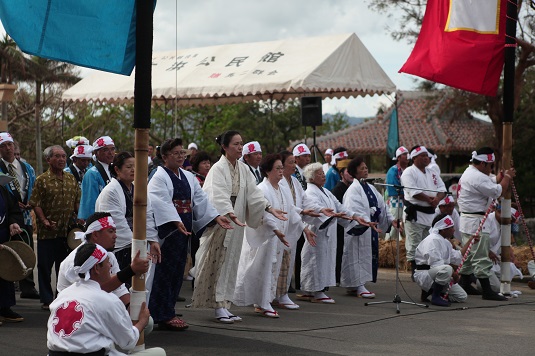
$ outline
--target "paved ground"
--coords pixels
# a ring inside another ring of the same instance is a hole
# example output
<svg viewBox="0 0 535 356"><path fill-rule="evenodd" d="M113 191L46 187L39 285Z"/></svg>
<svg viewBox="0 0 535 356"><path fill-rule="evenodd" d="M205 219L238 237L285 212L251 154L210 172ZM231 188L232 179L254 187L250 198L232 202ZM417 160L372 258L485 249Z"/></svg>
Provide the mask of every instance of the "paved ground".
<svg viewBox="0 0 535 356"><path fill-rule="evenodd" d="M513 355L532 355L534 342L535 292L522 283L513 283L513 290L520 290L524 293L520 297L504 302L483 301L480 297L471 297L466 303L453 305L449 308L430 307L426 308L410 305L400 304L400 314L396 314L396 304L392 302L395 292L395 274L390 270L381 270L378 284L369 286L377 295L376 301L387 300L386 304L366 306L361 298L349 297L342 288L331 288L328 294L337 301L335 305L323 305L301 302L299 311L279 310L280 319L269 319L254 313L252 308L232 308L233 312L243 317L244 322L231 325L224 325L213 322L213 310L197 310L185 308L186 303L177 303L177 312L182 314L191 327L185 332L155 331L146 338L147 346L162 346L169 355L308 355L431 355L460 353L474 355L502 354ZM24 322L16 324L4 324L0 329L0 355L46 355L46 323L49 313L40 310L38 301L19 300L15 310L27 318ZM419 298L419 290L406 273L402 273L399 293L402 300L408 301ZM191 284L185 281L182 296L191 297Z"/></svg>

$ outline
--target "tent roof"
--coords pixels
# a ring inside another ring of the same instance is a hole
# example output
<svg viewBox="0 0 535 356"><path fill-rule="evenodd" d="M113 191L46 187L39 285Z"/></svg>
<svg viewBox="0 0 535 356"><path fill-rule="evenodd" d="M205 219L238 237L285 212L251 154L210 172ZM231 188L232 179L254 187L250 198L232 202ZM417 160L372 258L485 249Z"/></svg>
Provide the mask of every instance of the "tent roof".
<svg viewBox="0 0 535 356"><path fill-rule="evenodd" d="M286 99L309 95L325 97L339 97L361 96L388 93L395 91L395 85L389 78L355 34L344 34L312 38L214 46L153 54L152 79L152 92L154 100L179 98L179 105L211 104L270 99ZM64 93L63 101L99 101L116 102L131 101L134 96L135 70L129 77L105 72L98 72L83 79Z"/></svg>

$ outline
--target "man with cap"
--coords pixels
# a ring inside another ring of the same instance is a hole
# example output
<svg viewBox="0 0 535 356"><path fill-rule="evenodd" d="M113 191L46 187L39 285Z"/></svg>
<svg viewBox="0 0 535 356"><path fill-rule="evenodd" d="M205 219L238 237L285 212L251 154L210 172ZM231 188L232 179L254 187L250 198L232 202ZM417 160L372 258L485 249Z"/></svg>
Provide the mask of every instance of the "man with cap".
<svg viewBox="0 0 535 356"><path fill-rule="evenodd" d="M115 146L113 140L108 136L102 136L93 142L93 152L96 157L95 165L88 170L84 175L81 188L82 192L82 196L80 204L80 209L78 213L78 218L84 220L86 219L95 212L95 203L101 191L111 180L111 176L109 170L109 164L112 163L115 155Z"/></svg>
<svg viewBox="0 0 535 356"><path fill-rule="evenodd" d="M144 301L138 313L133 311L132 319L123 304L115 295L103 291L104 287L112 277L111 272L110 254L101 246L91 243L86 243L77 249L74 259L74 272L80 280L61 292L58 297L50 306L51 312L47 325L47 345L50 356L69 355L127 355L116 350L114 345L118 345L122 349L137 355L165 355L165 351L159 347L135 352L134 348L138 341L140 334L149 322L150 314ZM131 319L138 320L133 326Z"/></svg>
<svg viewBox="0 0 535 356"><path fill-rule="evenodd" d="M260 145L257 141L252 141L247 143L243 146L242 157L242 161L247 164L251 172L254 176L256 180L256 185L260 184L263 180L260 170L259 166L262 159L262 151Z"/></svg>
<svg viewBox="0 0 535 356"><path fill-rule="evenodd" d="M10 182L13 178L0 172L0 251L3 247L2 244L10 240L11 236L18 234L22 232L20 226L23 226L23 216L15 198L4 186ZM2 322L19 322L25 320L22 316L15 312L10 308L16 304L14 283L0 278L0 326Z"/></svg>
<svg viewBox="0 0 535 356"><path fill-rule="evenodd" d="M295 174L294 175L298 180L301 184L303 189L306 190L307 186L306 180L304 176L304 169L311 161L311 153L309 149L305 144L301 143L302 144L297 144L294 148L292 152L295 158L296 164Z"/></svg>
<svg viewBox="0 0 535 356"><path fill-rule="evenodd" d="M400 146L396 151L392 160L397 161L395 165L391 166L387 172L386 177L386 184L400 186L401 184L400 178L404 170L407 168L409 160L409 151L404 146ZM403 207L403 191L398 191L395 187L387 186L386 190L388 197L387 204L391 213L395 218L397 215L397 209L399 204L400 212ZM396 236L396 230L393 226L390 232L386 234L385 239L389 240L391 236ZM399 236L400 240L403 236ZM399 219L401 219L400 215Z"/></svg>
<svg viewBox="0 0 535 356"><path fill-rule="evenodd" d="M435 209L446 194L445 184L437 173L427 167L430 161L427 149L424 146L418 145L411 149L410 157L413 162L412 166L406 168L400 177L401 183L404 187L405 224L406 242L405 240L406 251L406 259L411 265L413 276L416 265L414 254L417 246L428 234L435 214Z"/></svg>
<svg viewBox="0 0 535 356"><path fill-rule="evenodd" d="M516 173L515 169L511 168L504 173L499 175L501 179L497 182L490 177L495 161L494 151L489 147L484 147L472 152L471 163L461 176L458 193L458 204L461 212L460 229L462 235L463 245L477 231L480 223L490 205L490 199L497 199L505 193ZM490 246L489 235L484 229L480 234L480 241L474 244L460 271L461 277L460 284L468 293L476 295L480 294L471 284L471 274L473 273L480 283L483 291L482 298L488 300L503 301L507 299L492 290L489 279L492 274L492 267L493 263L489 257Z"/></svg>
<svg viewBox="0 0 535 356"><path fill-rule="evenodd" d="M71 173L76 179L81 189L83 178L88 168L91 163L91 160L93 149L92 145L77 145L73 150L73 155L70 156L71 160L71 164L70 164L65 168L65 172Z"/></svg>
<svg viewBox="0 0 535 356"><path fill-rule="evenodd" d="M327 174L328 170L330 169L332 165L332 161L333 151L331 148L329 148L325 151L324 156L325 162L323 165L323 169L325 174Z"/></svg>
<svg viewBox="0 0 535 356"><path fill-rule="evenodd" d="M31 214L31 207L28 203L31 197L32 191L35 183L36 175L32 166L27 163L15 158L15 143L12 136L7 131L0 134L0 153L1 157L0 164L0 172L11 176L14 178L6 187L7 189L16 200L23 215L23 223L20 227L26 231L23 241L28 242L33 251L34 246L33 239L33 224ZM33 279L33 274L31 274L23 280L19 281L19 286L21 290L21 298L39 299L39 295L35 288L35 283Z"/></svg>
<svg viewBox="0 0 535 356"><path fill-rule="evenodd" d="M49 305L54 298L51 275L52 267L55 266L57 276L60 264L68 254L67 235L69 227L75 222L80 200L80 189L76 180L72 174L64 172L66 161L66 154L62 146L51 146L46 148L44 152L49 168L46 172L37 177L30 203L34 210L37 220L37 237L38 277L40 297L43 309L47 310Z"/></svg>
<svg viewBox="0 0 535 356"><path fill-rule="evenodd" d="M448 307L450 301L455 302L464 302L467 298L467 293L456 283L460 277L454 272L453 268L461 263L462 257L466 251L468 244L463 247L459 252L450 241L453 237L455 226L451 216L444 214L439 214L432 220L432 228L429 235L416 247L415 258L417 264L414 276L415 281L422 290L421 301L426 302L428 296L432 295L431 303L434 305ZM447 301L443 294L447 289L453 277L454 283L449 290Z"/></svg>
<svg viewBox="0 0 535 356"><path fill-rule="evenodd" d="M326 181L324 187L325 188L331 191L341 179L341 174L337 167L337 162L349 159L347 151L345 147L338 147L334 149L333 164L326 174Z"/></svg>

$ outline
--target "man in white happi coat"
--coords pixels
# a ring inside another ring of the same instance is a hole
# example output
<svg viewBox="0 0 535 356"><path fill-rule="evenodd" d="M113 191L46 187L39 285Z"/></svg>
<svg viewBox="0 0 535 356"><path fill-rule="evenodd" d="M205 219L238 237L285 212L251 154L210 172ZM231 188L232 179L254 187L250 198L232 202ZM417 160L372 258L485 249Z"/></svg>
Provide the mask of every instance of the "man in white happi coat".
<svg viewBox="0 0 535 356"><path fill-rule="evenodd" d="M472 152L472 163L464 172L459 182L458 203L461 212L460 229L464 245L472 235L477 232L481 221L490 205L491 199L498 199L507 190L512 179L515 175L514 168L507 170L504 174L500 174L501 178L498 184L490 177L494 165L495 159L493 150L487 146ZM482 298L488 300L505 301L505 297L496 293L491 289L489 278L492 274L492 262L489 257L489 235L483 230L480 234L481 240L473 245L467 258L460 272L461 278L459 283L468 294L477 295L481 293L471 285L471 273L478 279L483 290Z"/></svg>
<svg viewBox="0 0 535 356"><path fill-rule="evenodd" d="M116 238L116 227L110 213L104 212L96 212L90 216L86 222L86 232L76 232L76 237L83 242L65 258L60 266L57 283L57 290L59 294L78 280L74 262L76 254L79 248L87 243L91 243L100 245L108 251L113 251ZM130 294L124 283L129 282L134 275L140 275L148 271L149 261L146 257L141 259L139 255L135 256L130 266L120 271L119 266L114 254L110 252L109 257L112 277L102 285L103 290L115 294L127 307L130 303Z"/></svg>
<svg viewBox="0 0 535 356"><path fill-rule="evenodd" d="M491 271L493 272L489 277L490 284L493 291L499 293L501 282L501 267L500 263L501 259L501 206L498 205L495 211L489 214L488 217L483 226L483 232L488 233L489 235L489 257L493 263ZM511 249L511 259L512 263L510 263L511 273L511 278L517 275L523 278L523 274L519 268L515 266L515 259L513 249ZM513 223L517 222L520 217L520 213L515 209L511 207L511 218ZM482 292L481 285L478 280L477 286L478 290ZM511 294L521 294L517 291L511 291Z"/></svg>
<svg viewBox="0 0 535 356"><path fill-rule="evenodd" d="M406 239L405 243L406 249L406 259L411 265L412 275L416 266L414 259L415 250L419 243L428 235L434 215L436 206L444 198L446 191L444 183L437 172L428 168L430 160L427 149L424 146L418 145L411 149L410 158L414 164L406 168L401 175L401 183L404 187L404 197L405 215L404 215Z"/></svg>
<svg viewBox="0 0 535 356"><path fill-rule="evenodd" d="M426 301L427 297L432 294L431 304L439 306L450 306L448 301L459 302L464 302L467 298L466 292L456 283L459 279L458 275L454 272L453 268L461 263L462 258L467 248L466 244L461 251L457 250L451 242L455 228L453 220L450 215L440 214L433 219L431 233L418 245L415 255L417 265L414 277L415 281L422 290L421 301ZM453 277L454 282L449 290L448 297L449 301L443 295L450 283Z"/></svg>
<svg viewBox="0 0 535 356"><path fill-rule="evenodd" d="M77 251L74 261L75 271L80 280L64 290L50 305L51 314L48 321L47 344L50 356L75 355L127 355L115 349L114 343L122 349L138 355L165 355L165 351L160 348L156 348L139 351L135 349L140 333L147 325L150 315L145 303L142 303L140 310L133 318L138 320L134 325L123 303L113 294L106 292L100 287L108 282L111 277L111 266L108 252L103 247L90 243L82 245Z"/></svg>

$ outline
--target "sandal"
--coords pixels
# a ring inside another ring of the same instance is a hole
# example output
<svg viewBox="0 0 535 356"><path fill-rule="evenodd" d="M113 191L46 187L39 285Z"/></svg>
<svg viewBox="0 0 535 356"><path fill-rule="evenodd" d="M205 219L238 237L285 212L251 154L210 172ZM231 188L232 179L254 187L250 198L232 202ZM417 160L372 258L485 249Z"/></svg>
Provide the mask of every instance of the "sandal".
<svg viewBox="0 0 535 356"><path fill-rule="evenodd" d="M309 301L314 298L314 295L308 294L297 294L296 297L296 299L303 301Z"/></svg>
<svg viewBox="0 0 535 356"><path fill-rule="evenodd" d="M188 328L189 327L187 323L181 319L177 317L176 317L172 319L164 322L159 322L159 327L167 330L174 331L182 331Z"/></svg>
<svg viewBox="0 0 535 356"><path fill-rule="evenodd" d="M358 294L358 298L359 297L367 299L372 299L376 297L375 293L369 291L365 291Z"/></svg>
<svg viewBox="0 0 535 356"><path fill-rule="evenodd" d="M294 303L284 303L277 301L275 301L271 303L273 306L276 306L284 308L290 310L295 310L299 309L299 305L298 305Z"/></svg>
<svg viewBox="0 0 535 356"><path fill-rule="evenodd" d="M215 317L215 322L226 324L233 324L234 322L230 317L224 316L222 317Z"/></svg>
<svg viewBox="0 0 535 356"><path fill-rule="evenodd" d="M228 318L234 322L241 322L242 320L242 318L241 317L230 314L229 316L228 314Z"/></svg>
<svg viewBox="0 0 535 356"><path fill-rule="evenodd" d="M280 317L277 311L272 310L274 311L267 310L260 308L255 308L255 312L258 313L259 313L266 317L273 318L278 318Z"/></svg>
<svg viewBox="0 0 535 356"><path fill-rule="evenodd" d="M335 300L329 297L324 297L326 298L314 298L310 299L310 302L315 303L316 303L335 304Z"/></svg>

